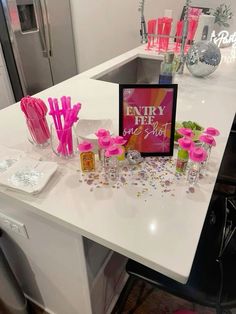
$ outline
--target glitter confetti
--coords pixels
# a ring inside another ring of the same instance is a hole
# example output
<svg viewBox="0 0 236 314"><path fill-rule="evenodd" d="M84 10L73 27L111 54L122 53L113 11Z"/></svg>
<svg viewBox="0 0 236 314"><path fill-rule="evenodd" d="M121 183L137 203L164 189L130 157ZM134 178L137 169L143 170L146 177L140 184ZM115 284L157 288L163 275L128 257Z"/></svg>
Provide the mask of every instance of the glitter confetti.
<svg viewBox="0 0 236 314"><path fill-rule="evenodd" d="M168 196L175 197L175 184L183 175L175 172L176 164L176 159L172 157L146 157L142 163L137 165L127 165L127 163L121 162L119 180L111 182L106 174L101 167L95 172L87 174L82 173L78 182L83 182L89 186L89 190L93 193L94 189L105 188L111 188L118 191L122 189L126 189L132 187L131 191L138 199L143 198L145 202L154 195L158 191L161 197Z"/></svg>

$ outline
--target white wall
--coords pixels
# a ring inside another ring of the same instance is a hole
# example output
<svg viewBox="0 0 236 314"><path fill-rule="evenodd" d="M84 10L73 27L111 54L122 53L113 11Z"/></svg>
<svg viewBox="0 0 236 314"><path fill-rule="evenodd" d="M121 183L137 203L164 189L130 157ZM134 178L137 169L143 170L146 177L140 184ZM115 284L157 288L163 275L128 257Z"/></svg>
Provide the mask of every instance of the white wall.
<svg viewBox="0 0 236 314"><path fill-rule="evenodd" d="M139 0L71 0L72 18L73 20L78 69L81 72L113 57L138 46L140 42L139 30L140 26L140 14L138 11ZM147 19L151 17L163 16L165 8L173 8L176 16L180 14L184 0L168 0L162 1L152 0L148 0L145 6Z"/></svg>
<svg viewBox="0 0 236 314"><path fill-rule="evenodd" d="M81 72L135 47L140 44L139 27L140 29L140 15L138 11L139 0L71 0L72 17L73 21L78 70ZM178 19L181 13L185 0L167 0L163 1L157 0L149 0L145 2L145 12L146 20L163 16L165 9L172 9L174 21ZM235 13L235 21L236 19L236 0L193 0L192 5L215 8L219 4L223 2L230 3ZM232 27L236 30L236 26Z"/></svg>
<svg viewBox="0 0 236 314"><path fill-rule="evenodd" d="M192 5L209 7L211 8L215 8L221 4L224 3L228 5L230 5L234 15L232 20L231 21L230 31L233 32L235 32L236 30L236 1L234 0L193 0L192 3Z"/></svg>

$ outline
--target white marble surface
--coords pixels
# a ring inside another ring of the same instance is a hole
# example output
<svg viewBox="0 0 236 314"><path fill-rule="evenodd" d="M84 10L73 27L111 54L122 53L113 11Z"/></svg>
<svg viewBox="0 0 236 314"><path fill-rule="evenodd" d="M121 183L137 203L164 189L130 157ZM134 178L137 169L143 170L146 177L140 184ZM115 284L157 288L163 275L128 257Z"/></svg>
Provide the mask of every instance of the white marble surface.
<svg viewBox="0 0 236 314"><path fill-rule="evenodd" d="M1 189L0 196L4 193L5 197L14 198L31 206L32 210L40 214L66 226L97 242L140 262L172 278L184 283L188 278L207 210L233 119L236 108L236 74L236 62L233 58L231 63L222 63L217 71L209 77L204 79L194 78L187 72L182 76L175 79L179 86L177 109L177 120L194 120L204 126L215 126L221 131L221 135L217 140L217 147L213 150L210 165L210 170L208 176L201 180L194 193L186 193L187 189L185 179L173 184L174 191L173 195L160 193L158 189L152 196L137 197L135 188L128 185L119 189L108 188L95 189L92 193L89 186L79 181L80 176L76 169L80 168L78 159L65 163L54 157L50 150L36 151L26 139L27 135L25 122L18 103L0 111L0 144L26 151L28 155L39 154L45 160L58 160L60 165L58 172L44 191L37 196L29 196ZM46 101L48 96L59 97L66 95L71 95L73 101L82 103L80 118L98 119L111 118L118 130L118 85L94 80L90 78L103 71L105 73L109 67L113 67L139 55L150 57L153 53L147 53L142 46L93 69L46 90L37 95ZM223 51L226 56L230 54L230 48Z"/></svg>

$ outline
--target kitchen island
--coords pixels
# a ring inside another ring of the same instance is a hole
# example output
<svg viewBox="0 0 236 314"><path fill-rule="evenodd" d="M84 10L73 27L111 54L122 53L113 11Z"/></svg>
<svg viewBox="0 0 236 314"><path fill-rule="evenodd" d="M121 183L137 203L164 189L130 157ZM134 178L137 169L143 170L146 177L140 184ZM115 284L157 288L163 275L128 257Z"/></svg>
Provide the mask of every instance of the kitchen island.
<svg viewBox="0 0 236 314"><path fill-rule="evenodd" d="M93 300L83 244L83 236L126 257L131 258L184 284L188 278L205 218L236 109L235 99L236 95L236 59L232 58L232 63L223 62L215 73L204 79L195 78L186 71L182 76L176 76L174 82L178 84L177 121L194 120L204 127L213 126L219 129L221 134L217 141L217 145L212 152L208 174L196 187L194 193L188 193L185 179L174 182L172 186L173 193L160 193L158 189L153 194L137 197L136 189L128 185L118 189L107 187L93 190L80 178L78 157L70 161L63 161L54 156L50 149L38 150L28 143L25 122L18 103L0 111L0 144L25 151L30 156L38 155L44 160L51 160L59 162L59 169L47 186L39 195L33 196L25 195L1 188L0 195L0 212L24 222L24 218L33 220L25 222L26 226L38 217L37 228L29 228L27 243L18 243L23 251L27 247L27 257L32 268L37 267L41 270L35 277L42 301L38 298L37 302L56 313L91 313ZM153 52L147 52L142 46L46 90L36 95L46 102L48 97L72 96L72 101L83 103L79 119L112 119L115 129L118 133L119 91L118 84L96 80L97 77L137 57L162 60L162 57ZM43 289L48 281L47 274L50 273L50 282L56 281L49 290L55 288L55 305ZM54 232L51 239L43 232L45 220L58 234ZM55 259L50 267L46 260L53 257L49 254L55 250ZM225 56L229 56L232 51L228 48L222 51ZM71 308L65 311L62 303L71 304ZM43 259L35 246L43 248ZM31 257L28 249L29 245L34 246ZM65 284L63 288L53 287ZM36 298L36 291L31 298Z"/></svg>

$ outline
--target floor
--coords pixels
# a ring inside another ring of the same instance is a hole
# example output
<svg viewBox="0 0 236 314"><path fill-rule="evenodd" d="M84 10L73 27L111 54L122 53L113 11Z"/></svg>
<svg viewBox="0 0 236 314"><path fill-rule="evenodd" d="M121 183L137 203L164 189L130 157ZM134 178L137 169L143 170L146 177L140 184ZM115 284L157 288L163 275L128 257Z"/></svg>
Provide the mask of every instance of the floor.
<svg viewBox="0 0 236 314"><path fill-rule="evenodd" d="M48 314L48 313L37 306L31 302L29 302L28 305L28 310L29 314Z"/></svg>
<svg viewBox="0 0 236 314"><path fill-rule="evenodd" d="M28 314L48 314L48 313L44 311L40 308L31 302L28 302ZM1 301L0 299L0 314L11 314L13 313L8 310L7 309Z"/></svg>
<svg viewBox="0 0 236 314"><path fill-rule="evenodd" d="M142 283L139 279L131 291L125 304L122 311L118 310L113 311L113 314L173 314L177 310L182 309L195 311L198 314L215 314L215 311L209 308L204 307L195 305L182 299L175 297L169 294L159 290L155 290L148 296L143 304L134 311L132 311L138 296ZM29 308L28 313L31 314L49 314L30 302L27 303ZM11 314L4 306L0 299L0 314ZM143 292L145 293L149 291L151 287L149 284L145 284L144 290ZM232 314L236 314L236 309L231 311Z"/></svg>
<svg viewBox="0 0 236 314"><path fill-rule="evenodd" d="M184 300L171 295L165 292L155 289L146 297L144 302L137 308L134 308L139 295L140 289L144 281L137 280L128 297L124 305L120 307L118 304L118 308L114 310L112 314L172 314L176 311L181 309L194 311L197 314L214 314L216 313L214 309L209 308L193 304ZM143 296L151 290L152 286L144 282ZM236 314L236 309L231 311L232 314Z"/></svg>

